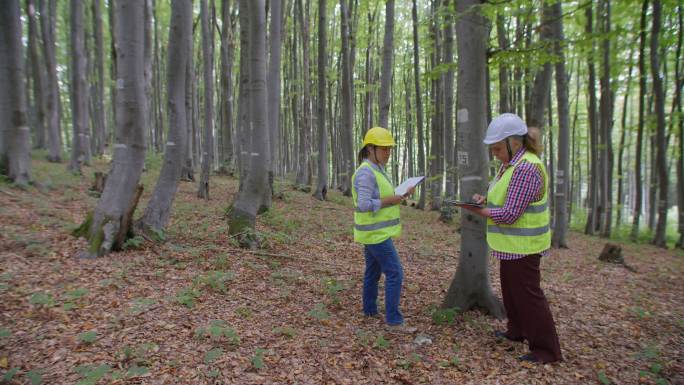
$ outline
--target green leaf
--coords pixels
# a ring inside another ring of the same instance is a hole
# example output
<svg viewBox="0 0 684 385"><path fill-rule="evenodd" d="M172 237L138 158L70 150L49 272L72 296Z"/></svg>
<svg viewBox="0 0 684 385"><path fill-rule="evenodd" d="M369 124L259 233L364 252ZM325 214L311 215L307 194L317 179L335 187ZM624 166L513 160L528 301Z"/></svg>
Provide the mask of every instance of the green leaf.
<svg viewBox="0 0 684 385"><path fill-rule="evenodd" d="M12 380L14 376L18 371L18 368L13 368L11 369L5 373L1 379L2 382L8 382Z"/></svg>
<svg viewBox="0 0 684 385"><path fill-rule="evenodd" d="M129 368L129 369L127 373L127 377L135 377L144 375L148 373L149 373L149 369L147 367L134 365Z"/></svg>
<svg viewBox="0 0 684 385"><path fill-rule="evenodd" d="M223 349L220 348L216 348L206 352L204 360L205 364L209 364L214 361L223 354Z"/></svg>
<svg viewBox="0 0 684 385"><path fill-rule="evenodd" d="M43 380L41 371L43 370L39 369L35 369L26 373L26 377L28 378L31 385L39 385L41 384Z"/></svg>
<svg viewBox="0 0 684 385"><path fill-rule="evenodd" d="M5 338L11 336L11 333L9 329L4 328L0 328L0 338Z"/></svg>
<svg viewBox="0 0 684 385"><path fill-rule="evenodd" d="M651 366L650 371L655 374L656 374L660 373L662 369L662 365L659 363L652 363Z"/></svg>
<svg viewBox="0 0 684 385"><path fill-rule="evenodd" d="M66 292L66 296L71 299L73 300L81 298L89 294L89 293L88 289L84 288L79 288Z"/></svg>
<svg viewBox="0 0 684 385"><path fill-rule="evenodd" d="M54 305L54 301L51 294L41 292L37 292L32 295L29 301L31 304L36 305L42 305L50 307Z"/></svg>
<svg viewBox="0 0 684 385"><path fill-rule="evenodd" d="M611 380L607 377L604 371L599 371L598 374L598 378L601 383L605 385L609 385L612 384Z"/></svg>
<svg viewBox="0 0 684 385"><path fill-rule="evenodd" d="M73 310L76 306L74 303L70 302L67 302L63 304L62 309L65 311L69 311Z"/></svg>
<svg viewBox="0 0 684 385"><path fill-rule="evenodd" d="M77 385L94 385L108 373L111 369L107 364L103 364L97 367L93 367L92 365L84 365L77 367L76 371L80 374L85 377L85 378L77 383Z"/></svg>
<svg viewBox="0 0 684 385"><path fill-rule="evenodd" d="M373 346L381 349L385 349L389 347L390 345L389 341L386 340L383 335L379 335L376 339L376 340Z"/></svg>
<svg viewBox="0 0 684 385"><path fill-rule="evenodd" d="M214 369L207 372L206 371L206 376L210 378L215 378L219 376L221 371Z"/></svg>
<svg viewBox="0 0 684 385"><path fill-rule="evenodd" d="M254 356L252 356L250 360L252 365L255 369L262 369L265 365L263 359L263 354L264 350L259 348L257 348Z"/></svg>
<svg viewBox="0 0 684 385"><path fill-rule="evenodd" d="M325 307L325 305L320 303L315 305L314 309L313 309L307 313L310 316L320 321L320 320L324 320L330 318L330 314L329 313Z"/></svg>
<svg viewBox="0 0 684 385"><path fill-rule="evenodd" d="M84 343L89 344L93 343L97 338L97 333L94 331L90 331L82 333L81 333L78 338L80 341Z"/></svg>

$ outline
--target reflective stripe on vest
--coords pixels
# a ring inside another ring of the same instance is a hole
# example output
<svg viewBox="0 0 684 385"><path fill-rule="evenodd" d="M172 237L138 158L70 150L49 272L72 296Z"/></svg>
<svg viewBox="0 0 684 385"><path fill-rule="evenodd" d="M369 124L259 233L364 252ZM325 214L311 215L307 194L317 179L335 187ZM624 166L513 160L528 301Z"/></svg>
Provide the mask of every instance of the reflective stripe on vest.
<svg viewBox="0 0 684 385"><path fill-rule="evenodd" d="M495 223L491 218L487 218L487 241L490 247L496 251L526 255L538 253L550 248L551 239L550 220L547 192L547 183L548 179L544 165L534 153L526 152L517 162L504 171L499 180L495 181L487 196L488 201L487 208L501 208L505 202L514 169L523 162L531 163L539 168L542 178L542 198L537 202L532 202L524 211L515 223L508 225Z"/></svg>
<svg viewBox="0 0 684 385"><path fill-rule="evenodd" d="M355 179L358 171L363 167L370 169L375 177L378 187L381 199L390 196L394 196L394 188L389 179L384 173L376 169L369 163L365 161L357 169L352 178L352 195L355 207L353 232L355 241L364 244L375 244L380 243L391 237L396 238L401 234L400 209L398 205L389 206L380 209L376 212L363 212L359 211L357 203L358 196L354 184Z"/></svg>

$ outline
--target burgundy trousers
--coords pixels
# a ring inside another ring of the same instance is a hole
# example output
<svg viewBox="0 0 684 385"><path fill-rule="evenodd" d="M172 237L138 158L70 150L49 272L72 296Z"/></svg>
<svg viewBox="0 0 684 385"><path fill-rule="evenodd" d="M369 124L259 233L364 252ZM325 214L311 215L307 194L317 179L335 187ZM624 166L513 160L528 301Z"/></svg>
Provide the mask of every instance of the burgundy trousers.
<svg viewBox="0 0 684 385"><path fill-rule="evenodd" d="M506 335L513 340L528 340L530 352L541 362L545 363L563 360L554 321L548 303L540 286L540 263L541 255L533 254L520 259L500 261L500 277L504 304L508 318Z"/></svg>

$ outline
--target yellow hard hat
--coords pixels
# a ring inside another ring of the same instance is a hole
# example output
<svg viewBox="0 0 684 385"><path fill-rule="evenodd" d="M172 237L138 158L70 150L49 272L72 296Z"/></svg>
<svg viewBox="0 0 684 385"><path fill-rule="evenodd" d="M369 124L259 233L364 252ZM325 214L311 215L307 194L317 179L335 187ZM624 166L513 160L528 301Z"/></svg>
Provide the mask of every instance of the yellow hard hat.
<svg viewBox="0 0 684 385"><path fill-rule="evenodd" d="M397 146L390 131L385 128L379 127L373 127L367 131L363 141L362 148L369 144L386 147Z"/></svg>

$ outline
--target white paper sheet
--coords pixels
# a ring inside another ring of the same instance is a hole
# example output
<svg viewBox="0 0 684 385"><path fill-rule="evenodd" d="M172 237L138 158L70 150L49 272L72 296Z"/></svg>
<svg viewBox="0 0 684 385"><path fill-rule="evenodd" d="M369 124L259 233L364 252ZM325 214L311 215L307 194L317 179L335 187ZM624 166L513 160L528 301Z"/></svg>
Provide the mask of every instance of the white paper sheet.
<svg viewBox="0 0 684 385"><path fill-rule="evenodd" d="M419 176L415 177L412 177L408 179L403 182L398 186L395 189L395 194L397 195L401 195L401 196L405 195L410 188L416 186L420 183L425 179L425 176Z"/></svg>

